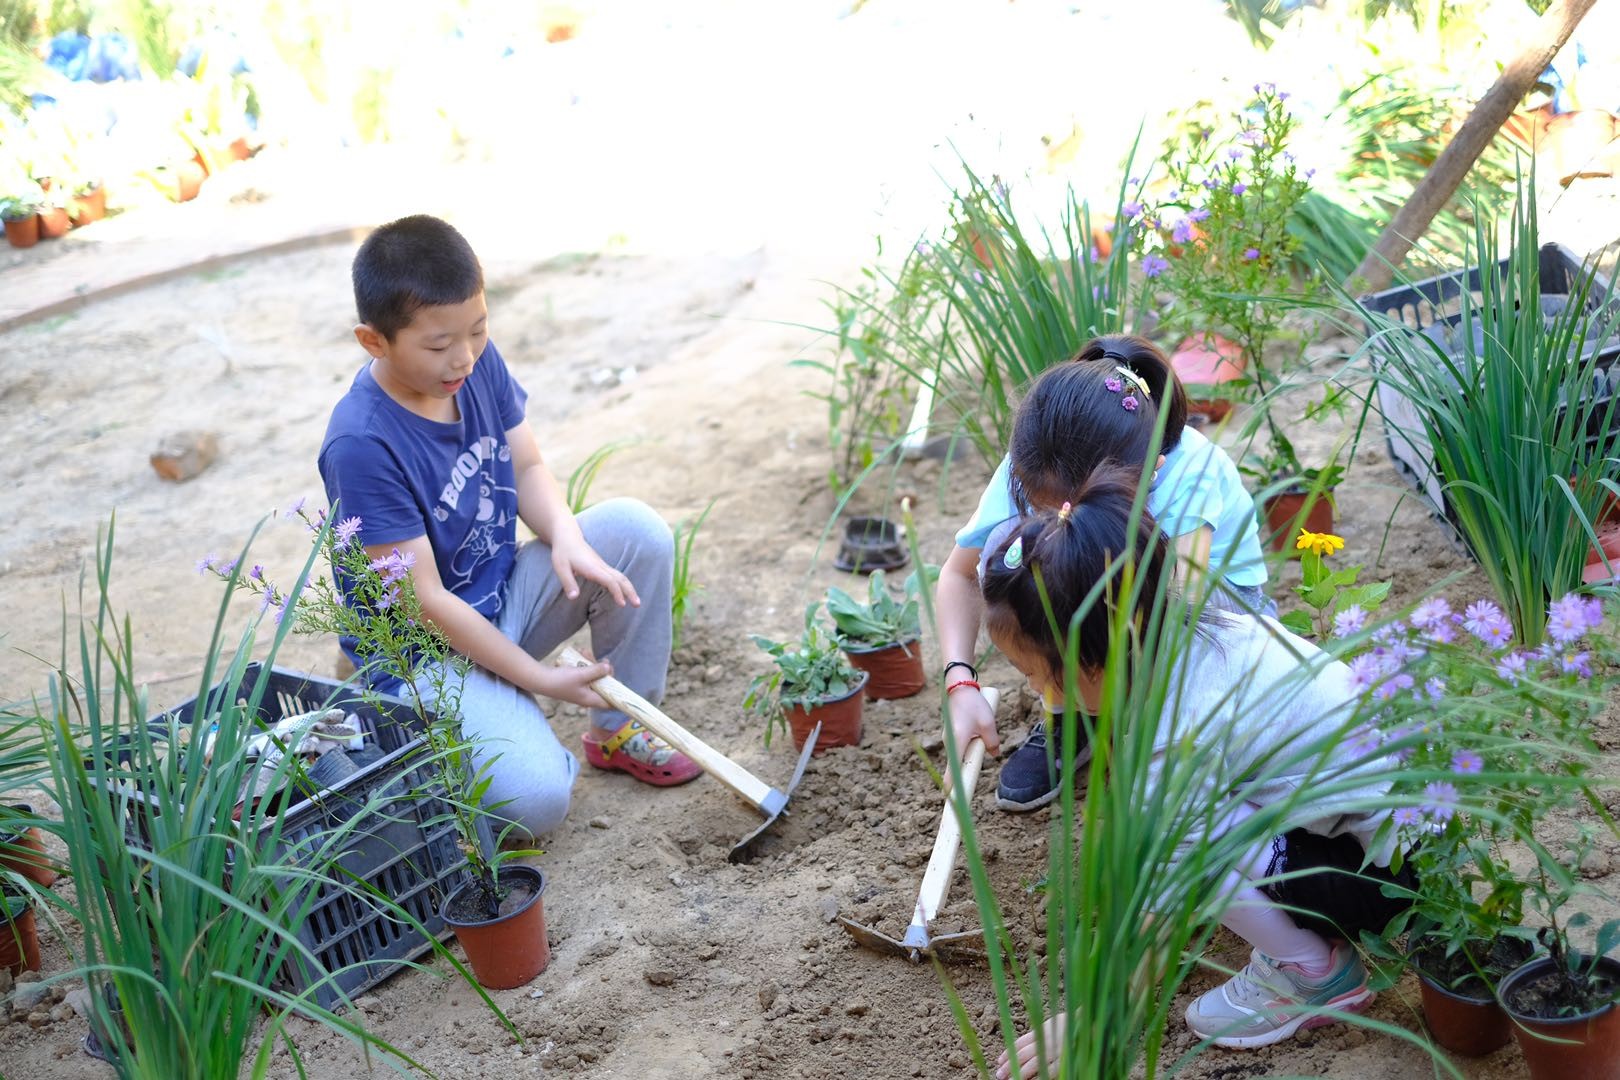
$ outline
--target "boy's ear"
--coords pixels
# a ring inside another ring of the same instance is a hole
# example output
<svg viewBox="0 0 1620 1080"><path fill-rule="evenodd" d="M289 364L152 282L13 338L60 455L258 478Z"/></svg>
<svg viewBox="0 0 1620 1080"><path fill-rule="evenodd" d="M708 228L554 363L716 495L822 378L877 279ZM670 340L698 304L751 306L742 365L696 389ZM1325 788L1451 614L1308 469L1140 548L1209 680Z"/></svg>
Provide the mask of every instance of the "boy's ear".
<svg viewBox="0 0 1620 1080"><path fill-rule="evenodd" d="M384 336L368 324L363 323L355 326L353 332L358 343L368 354L375 358L386 358L389 343Z"/></svg>

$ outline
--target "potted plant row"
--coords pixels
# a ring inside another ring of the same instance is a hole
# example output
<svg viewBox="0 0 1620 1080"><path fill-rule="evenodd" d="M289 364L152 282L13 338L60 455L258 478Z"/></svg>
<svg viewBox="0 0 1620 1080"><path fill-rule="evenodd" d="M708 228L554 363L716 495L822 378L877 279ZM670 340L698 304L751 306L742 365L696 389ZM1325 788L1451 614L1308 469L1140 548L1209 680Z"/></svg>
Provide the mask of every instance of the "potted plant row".
<svg viewBox="0 0 1620 1080"><path fill-rule="evenodd" d="M1573 873L1555 861L1536 837L1543 821L1588 799L1592 719L1605 705L1606 667L1615 657L1598 600L1571 594L1550 604L1544 627L1516 628L1497 604L1482 599L1457 612L1444 599L1433 596L1379 632L1375 647L1350 660L1350 681L1379 706L1381 734L1371 734L1372 746L1401 758L1414 777L1411 803L1392 811L1398 854L1392 866L1409 881L1416 900L1383 934L1384 955L1413 968L1419 976L1426 1024L1437 1045L1466 1056L1488 1055L1517 1035L1535 1078L1620 1077L1620 1030L1611 1036L1599 1022L1620 995L1620 969L1607 960L1574 958L1566 932L1586 919L1560 919L1579 890ZM1369 622L1359 607L1336 615L1337 636L1357 641ZM1620 922L1598 932L1596 957L1620 942ZM1535 1035L1532 1020L1552 1020L1563 1032L1553 1044ZM1537 957L1529 921L1548 924L1539 935L1549 955ZM1527 845L1537 856L1529 871L1509 854ZM1458 799L1472 785L1489 792L1482 804ZM1562 1071L1544 1071L1534 1063L1537 1056L1553 1055ZM1608 1071L1581 1071L1587 1052ZM1522 646L1526 639L1546 640L1551 647L1534 651ZM1404 933L1405 949L1392 944Z"/></svg>
<svg viewBox="0 0 1620 1080"><path fill-rule="evenodd" d="M773 669L756 677L751 683L743 705L765 718L767 746L777 726L788 727L796 747L802 748L811 731L820 723L815 754L837 746L858 745L862 736L863 692L871 676L853 666L840 648L838 640L818 623L819 602L806 608L803 635L796 641L776 642L755 634L752 640L775 661Z"/></svg>
<svg viewBox="0 0 1620 1080"><path fill-rule="evenodd" d="M827 590L826 607L836 630L838 643L852 664L869 675L864 695L872 700L906 698L919 693L926 684L920 642L919 575L915 570L905 578L903 598L896 598L888 587L883 570L874 571L868 580L868 599L864 604L835 586Z"/></svg>

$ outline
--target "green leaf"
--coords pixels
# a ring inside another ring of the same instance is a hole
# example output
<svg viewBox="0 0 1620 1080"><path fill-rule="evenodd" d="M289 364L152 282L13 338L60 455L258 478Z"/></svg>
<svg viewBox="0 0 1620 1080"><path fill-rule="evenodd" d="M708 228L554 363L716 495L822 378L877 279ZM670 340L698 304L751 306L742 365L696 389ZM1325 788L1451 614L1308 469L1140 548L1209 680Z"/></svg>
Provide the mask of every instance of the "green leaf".
<svg viewBox="0 0 1620 1080"><path fill-rule="evenodd" d="M1283 614L1278 621L1290 631L1300 636L1310 638L1314 633L1314 626L1309 614L1296 609Z"/></svg>

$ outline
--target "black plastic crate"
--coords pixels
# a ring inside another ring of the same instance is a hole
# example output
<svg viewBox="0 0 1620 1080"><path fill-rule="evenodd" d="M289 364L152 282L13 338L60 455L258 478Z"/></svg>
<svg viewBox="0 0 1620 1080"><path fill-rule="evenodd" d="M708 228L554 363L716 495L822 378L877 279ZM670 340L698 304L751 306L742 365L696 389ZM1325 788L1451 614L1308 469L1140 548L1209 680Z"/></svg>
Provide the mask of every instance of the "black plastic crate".
<svg viewBox="0 0 1620 1080"><path fill-rule="evenodd" d="M1393 465L1435 515L1451 528L1454 541L1463 546L1455 527L1455 517L1442 494L1445 482L1433 460L1433 451L1418 411L1404 394L1380 379L1376 388L1378 407L1385 420L1386 445ZM1462 297L1465 289L1475 305L1481 302L1481 267L1474 267L1361 297L1358 302L1364 311L1400 322L1413 329L1444 334L1458 327L1462 318ZM1579 283L1586 268L1568 247L1551 242L1539 249L1540 275L1544 311L1551 297L1566 296ZM1620 334L1611 333L1585 343L1582 360L1594 360L1600 374L1592 393L1605 396L1616 389L1608 370L1620 356ZM1586 311L1598 315L1609 292L1609 279L1594 271L1587 292ZM1587 436L1595 451L1605 448L1614 433L1593 431ZM1620 300L1609 304L1611 329L1620 322ZM1506 272L1510 259L1499 260L1496 272Z"/></svg>
<svg viewBox="0 0 1620 1080"><path fill-rule="evenodd" d="M342 881L322 884L289 878L287 887L305 891L291 905L309 912L294 936L320 961L323 971L310 971L302 957L291 957L275 981L275 988L292 995L301 993L332 971L336 975L310 995L317 1004L330 1009L341 1002L339 989L353 999L450 935L439 914L440 901L467 879L466 863L458 844L437 762L431 762L422 720L404 700L384 696L378 705L365 700L357 690L338 682L282 668L270 668L266 692L255 718L268 725L300 713L331 707L355 714L385 756L319 793L299 796L279 811L281 833L270 859L298 864L323 846L323 835L375 801L364 823L354 826L335 862ZM199 713L195 697L149 720L149 730L209 721L223 703L224 684L210 690ZM132 796L127 826L132 842L149 843L151 804ZM246 667L236 697L244 706L264 669L257 662ZM423 929L397 917L365 893L366 887L384 895L409 913ZM494 851L493 839L485 823L479 830L486 855Z"/></svg>

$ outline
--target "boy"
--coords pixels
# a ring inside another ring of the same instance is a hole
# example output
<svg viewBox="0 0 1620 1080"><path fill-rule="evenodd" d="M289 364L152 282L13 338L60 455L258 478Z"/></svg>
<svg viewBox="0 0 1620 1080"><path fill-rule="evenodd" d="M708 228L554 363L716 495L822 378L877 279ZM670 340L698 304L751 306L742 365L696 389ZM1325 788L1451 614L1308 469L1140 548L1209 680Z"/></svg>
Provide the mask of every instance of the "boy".
<svg viewBox="0 0 1620 1080"><path fill-rule="evenodd" d="M523 414L527 396L490 340L481 266L467 241L445 221L419 214L384 225L363 242L351 269L359 322L354 335L369 357L332 413L318 461L327 496L343 517L361 518L360 540L374 559L398 550L408 562L423 613L471 663L458 697L464 733L480 743L479 762L492 761L486 802L535 837L556 827L566 814L578 762L558 741L532 694L588 706L593 724L583 738L587 761L662 787L694 779L698 766L603 702L590 685L612 672L653 703L662 698L670 651L673 544L668 526L641 502L619 498L592 507L574 518ZM588 669L543 666L541 659L588 622L599 661ZM515 535L519 517L538 538L520 546ZM430 677L420 676L417 685L431 695Z"/></svg>

